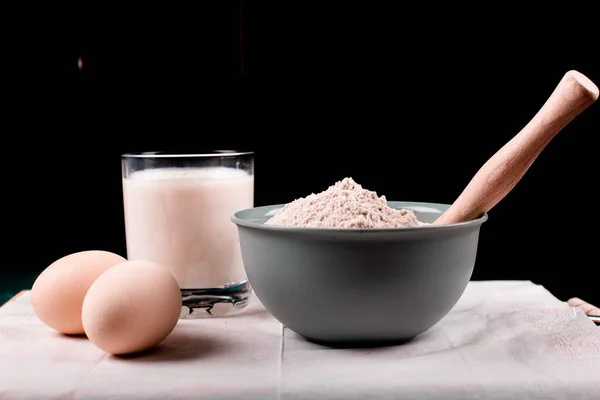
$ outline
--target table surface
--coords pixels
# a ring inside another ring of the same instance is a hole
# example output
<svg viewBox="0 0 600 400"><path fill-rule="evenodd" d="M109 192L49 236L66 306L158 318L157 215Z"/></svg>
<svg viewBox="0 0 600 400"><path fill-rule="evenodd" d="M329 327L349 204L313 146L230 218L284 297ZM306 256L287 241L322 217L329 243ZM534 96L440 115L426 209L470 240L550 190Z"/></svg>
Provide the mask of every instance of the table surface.
<svg viewBox="0 0 600 400"><path fill-rule="evenodd" d="M402 345L367 349L333 349L308 342L276 321L254 297L245 313L235 317L180 321L170 336L152 351L137 356L119 357L104 353L85 338L60 335L42 324L32 312L28 291L24 291L0 308L0 398L15 399L216 399L393 399L397 398L426 399L469 399L482 398L505 399L600 399L600 331L581 309L558 300L543 287L528 281L471 282L455 307L443 320L411 342Z"/></svg>

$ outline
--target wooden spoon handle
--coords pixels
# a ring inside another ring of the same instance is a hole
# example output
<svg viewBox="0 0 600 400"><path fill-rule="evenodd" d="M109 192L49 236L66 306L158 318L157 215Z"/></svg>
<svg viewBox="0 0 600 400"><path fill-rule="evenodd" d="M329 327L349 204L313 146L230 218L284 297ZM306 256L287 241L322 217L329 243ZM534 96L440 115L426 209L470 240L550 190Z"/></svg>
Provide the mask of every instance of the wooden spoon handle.
<svg viewBox="0 0 600 400"><path fill-rule="evenodd" d="M599 94L598 87L588 78L579 72L572 70L566 73L545 103L529 123L516 135L490 158L475 175L454 203L433 224L446 224L462 222L478 218L491 209L510 192L529 168L539 154L557 133L596 100Z"/></svg>

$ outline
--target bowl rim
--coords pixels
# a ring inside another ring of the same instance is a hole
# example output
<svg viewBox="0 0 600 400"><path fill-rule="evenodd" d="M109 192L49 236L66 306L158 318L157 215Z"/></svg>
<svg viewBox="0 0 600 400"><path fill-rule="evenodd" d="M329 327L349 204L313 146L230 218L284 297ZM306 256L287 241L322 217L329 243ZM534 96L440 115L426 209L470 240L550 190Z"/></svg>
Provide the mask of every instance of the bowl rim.
<svg viewBox="0 0 600 400"><path fill-rule="evenodd" d="M304 227L291 226L267 225L262 222L251 221L240 217L239 214L253 210L282 208L287 204L276 204L257 206L240 210L232 214L231 221L237 225L250 228L257 228L262 230L292 232L310 232L333 233L337 234L344 233L356 233L409 232L440 231L453 229L462 227L479 226L488 220L488 213L484 213L481 217L468 221L456 223L440 225L434 225L430 224L411 227L389 228L326 228ZM422 206L439 207L449 207L451 204L430 202L388 200L388 203L402 203Z"/></svg>

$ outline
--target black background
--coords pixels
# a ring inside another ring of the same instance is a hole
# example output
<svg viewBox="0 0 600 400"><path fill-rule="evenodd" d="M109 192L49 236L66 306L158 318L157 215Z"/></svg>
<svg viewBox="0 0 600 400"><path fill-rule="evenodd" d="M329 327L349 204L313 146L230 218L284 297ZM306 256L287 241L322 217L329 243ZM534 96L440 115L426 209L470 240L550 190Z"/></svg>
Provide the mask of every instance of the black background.
<svg viewBox="0 0 600 400"><path fill-rule="evenodd" d="M3 87L4 107L4 201L8 203L4 228L11 257L3 264L0 279L40 270L67 253L96 248L125 254L119 155L132 151L185 150L240 148L256 151L256 205L282 203L322 190L346 176L390 199L452 203L482 164L534 116L566 71L575 68L600 83L597 33L586 15L594 15L595 9L548 8L528 15L521 9L462 10L431 5L418 9L410 3L362 2L336 6L319 3L222 1L197 5L190 9L98 10L70 10L59 19L15 17L15 32L5 38ZM600 123L600 105L594 104L559 133L533 164L516 188L492 210L482 229L478 257L473 279L519 279L540 283L561 299L577 296L599 304L597 257L597 139ZM77 58L82 57L82 70L77 69Z"/></svg>

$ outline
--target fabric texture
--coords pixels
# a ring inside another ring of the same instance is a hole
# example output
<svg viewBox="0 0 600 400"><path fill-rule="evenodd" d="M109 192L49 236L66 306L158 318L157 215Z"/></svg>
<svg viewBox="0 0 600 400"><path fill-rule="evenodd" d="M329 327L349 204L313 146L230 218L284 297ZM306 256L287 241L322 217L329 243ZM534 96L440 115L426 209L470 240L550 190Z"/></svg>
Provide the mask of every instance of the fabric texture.
<svg viewBox="0 0 600 400"><path fill-rule="evenodd" d="M140 355L121 357L106 354L84 337L69 337L55 332L41 323L33 313L28 292L0 308L0 399L212 399L445 399L559 399L600 400L600 330L581 310L557 299L542 286L526 281L472 281L455 307L442 321L410 342L396 346L362 349L336 349L311 343L284 327L269 314L255 296L244 313L234 317L191 320L181 320L169 337L153 350Z"/></svg>

